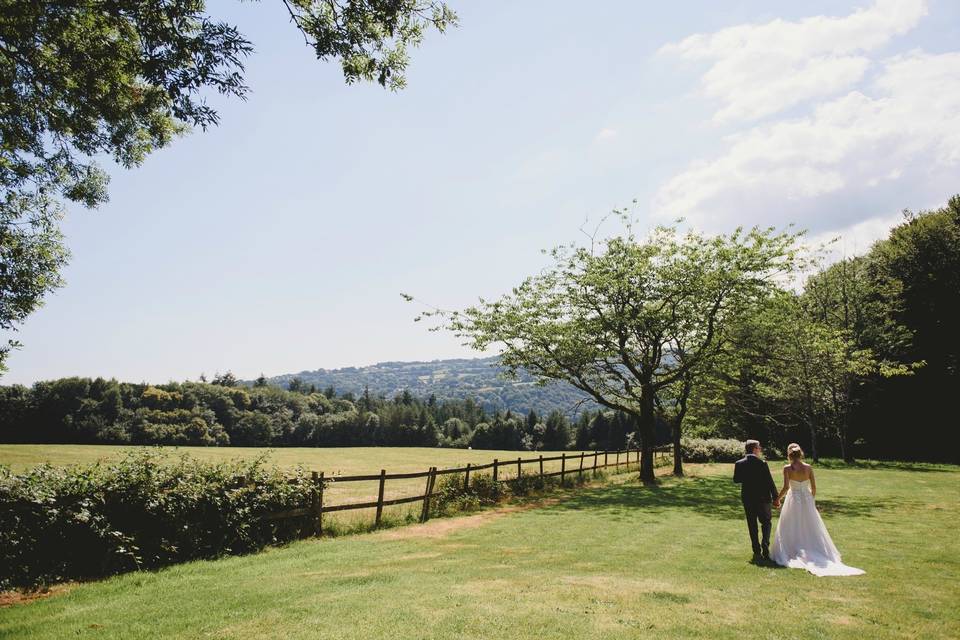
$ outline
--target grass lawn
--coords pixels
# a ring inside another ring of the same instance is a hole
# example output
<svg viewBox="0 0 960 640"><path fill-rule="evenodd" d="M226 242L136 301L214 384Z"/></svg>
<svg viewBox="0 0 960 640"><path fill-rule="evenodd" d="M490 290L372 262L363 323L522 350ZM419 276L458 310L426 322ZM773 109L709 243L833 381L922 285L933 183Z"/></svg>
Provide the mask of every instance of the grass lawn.
<svg viewBox="0 0 960 640"><path fill-rule="evenodd" d="M527 510L500 510L363 535L305 541L255 555L181 565L153 573L130 574L101 582L74 586L54 596L0 610L0 638L335 638L339 640L381 638L857 638L959 638L960 626L960 468L877 464L845 469L825 467L818 470L819 506L846 563L866 569L865 577L817 578L802 571L750 565L749 543L729 465L690 466L691 478L666 480L656 489L640 487L630 475L613 479L608 485L580 490L558 502Z"/></svg>

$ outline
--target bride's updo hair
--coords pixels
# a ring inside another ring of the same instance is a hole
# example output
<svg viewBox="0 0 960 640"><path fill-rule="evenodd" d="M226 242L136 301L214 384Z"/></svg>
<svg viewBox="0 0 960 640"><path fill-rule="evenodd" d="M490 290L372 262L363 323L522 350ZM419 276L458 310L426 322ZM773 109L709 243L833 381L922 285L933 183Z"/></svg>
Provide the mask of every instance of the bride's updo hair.
<svg viewBox="0 0 960 640"><path fill-rule="evenodd" d="M799 444L795 443L790 443L787 448L787 454L788 458L792 461L796 461L804 459L804 453L802 449Z"/></svg>

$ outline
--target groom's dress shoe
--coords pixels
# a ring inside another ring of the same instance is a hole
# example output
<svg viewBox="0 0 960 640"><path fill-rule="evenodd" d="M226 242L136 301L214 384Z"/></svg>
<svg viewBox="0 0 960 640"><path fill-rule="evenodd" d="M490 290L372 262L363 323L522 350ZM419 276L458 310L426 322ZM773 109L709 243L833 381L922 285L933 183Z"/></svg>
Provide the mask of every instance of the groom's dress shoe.
<svg viewBox="0 0 960 640"><path fill-rule="evenodd" d="M767 561L771 560L770 559L770 553L768 548L764 548L762 551L762 558Z"/></svg>

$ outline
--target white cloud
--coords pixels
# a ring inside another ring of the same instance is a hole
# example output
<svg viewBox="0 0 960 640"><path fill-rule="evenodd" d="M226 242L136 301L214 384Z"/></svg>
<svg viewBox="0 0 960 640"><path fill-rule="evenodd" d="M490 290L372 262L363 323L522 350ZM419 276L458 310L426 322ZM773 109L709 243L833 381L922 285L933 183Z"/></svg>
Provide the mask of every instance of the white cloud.
<svg viewBox="0 0 960 640"><path fill-rule="evenodd" d="M606 140L610 140L616 137L618 133L615 129L609 128L602 128L597 134L594 139L595 142L601 142Z"/></svg>
<svg viewBox="0 0 960 640"><path fill-rule="evenodd" d="M703 90L708 97L719 100L723 105L713 118L720 122L759 118L773 114L812 98L828 96L849 88L863 78L871 62L864 54L913 28L927 12L925 0L877 0L871 7L857 10L844 17L816 16L797 21L776 20L763 24L746 24L723 29L712 34L696 34L661 48L660 53L697 61L709 61L713 64L702 77Z"/></svg>
<svg viewBox="0 0 960 640"><path fill-rule="evenodd" d="M933 54L915 51L881 61L880 72L864 93L855 90L816 106L808 116L758 125L729 137L726 151L710 161L695 163L662 186L653 200L655 215L669 219L682 215L704 228L746 223L781 224L791 220L814 231L843 228L868 215L926 203L933 197L944 198L956 189L957 166L960 162L960 52Z"/></svg>
<svg viewBox="0 0 960 640"><path fill-rule="evenodd" d="M891 229L903 221L903 213L879 216L860 221L841 229L830 230L807 236L804 242L808 247L815 248L825 245L829 258L838 259L864 254L876 242L887 237Z"/></svg>

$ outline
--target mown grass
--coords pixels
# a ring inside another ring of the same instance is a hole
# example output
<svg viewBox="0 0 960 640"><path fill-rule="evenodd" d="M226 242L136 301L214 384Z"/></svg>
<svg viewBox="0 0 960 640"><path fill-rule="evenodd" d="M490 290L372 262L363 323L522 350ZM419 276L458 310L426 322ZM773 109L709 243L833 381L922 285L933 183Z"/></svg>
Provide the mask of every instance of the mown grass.
<svg viewBox="0 0 960 640"><path fill-rule="evenodd" d="M728 464L691 467L692 477L666 480L657 488L642 487L632 478L570 493L559 503L497 516L495 512L358 536L305 541L255 555L181 565L154 573L129 574L98 583L78 585L56 596L0 610L0 636L29 638L95 637L100 638L538 638L960 638L960 540L960 470L949 467L822 468L818 474L820 508L846 562L867 569L865 577L817 578L801 571L755 566L749 562L749 546Z"/></svg>

